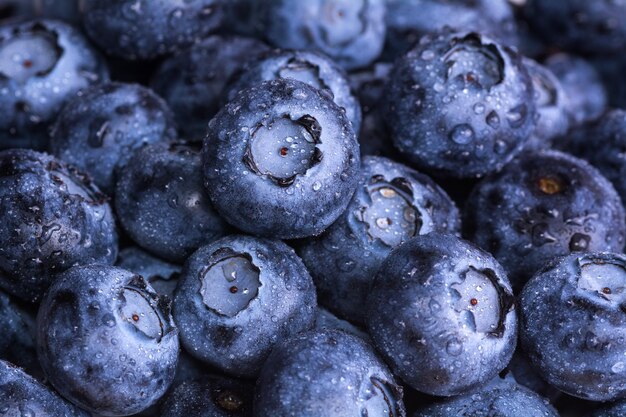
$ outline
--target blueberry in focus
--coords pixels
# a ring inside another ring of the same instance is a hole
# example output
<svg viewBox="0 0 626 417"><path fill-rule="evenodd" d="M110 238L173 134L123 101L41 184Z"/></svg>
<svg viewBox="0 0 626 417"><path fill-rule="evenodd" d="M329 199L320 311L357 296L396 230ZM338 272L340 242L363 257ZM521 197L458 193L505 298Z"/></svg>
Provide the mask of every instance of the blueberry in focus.
<svg viewBox="0 0 626 417"><path fill-rule="evenodd" d="M468 394L448 399L417 411L412 417L454 417L458 416L485 417L559 417L557 411L543 398L534 392L520 385L506 381L499 381L474 394Z"/></svg>
<svg viewBox="0 0 626 417"><path fill-rule="evenodd" d="M191 355L231 375L250 377L256 376L273 347L278 343L314 325L317 304L313 282L303 263L291 248L279 241L239 235L232 235L200 248L187 260L178 285L174 302L174 318L180 330L181 343Z"/></svg>
<svg viewBox="0 0 626 417"><path fill-rule="evenodd" d="M116 180L115 171L125 165L131 157L134 150L147 143L166 142L174 140L176 136L175 126L172 114L164 101L150 90L137 84L108 83L87 89L68 103L63 109L53 127L50 143L52 153L61 159L84 170L92 176L95 183L107 193L112 193Z"/></svg>
<svg viewBox="0 0 626 417"><path fill-rule="evenodd" d="M351 122L354 132L359 133L361 122L361 109L358 101L352 94L345 72L329 58L320 53L312 51L286 51L276 50L265 54L260 58L249 63L234 77L229 86L227 96L229 101L233 99L237 92L263 82L283 78L288 78L303 82L326 93L340 107L344 109L347 117Z"/></svg>
<svg viewBox="0 0 626 417"><path fill-rule="evenodd" d="M476 33L456 33L448 30L423 37L419 44L397 61L389 77L386 98L386 122L390 129L394 145L402 155L423 170L444 176L458 178L479 177L498 170L519 153L534 130L536 110L531 80L517 53L486 36Z"/></svg>
<svg viewBox="0 0 626 417"><path fill-rule="evenodd" d="M272 45L285 49L300 49L317 50L329 56L340 65L347 69L353 69L366 66L374 61L381 53L385 36L385 0L309 0L304 2L300 0L270 0L259 2L252 2L252 10L250 14L259 24L258 32Z"/></svg>
<svg viewBox="0 0 626 417"><path fill-rule="evenodd" d="M401 243L415 236L435 232L458 233L460 228L459 214L457 208L444 191L428 177L410 168L382 157L364 157L357 189L347 209L321 236L306 239L299 247L298 251L314 279L318 291L320 304L346 319L358 323L364 323L371 311L364 307L375 275L388 254Z"/></svg>
<svg viewBox="0 0 626 417"><path fill-rule="evenodd" d="M159 66L150 83L151 88L165 99L175 116L182 135L189 140L200 140L205 136L208 121L220 110L223 91L232 75L241 69L247 62L268 51L269 47L262 42L253 38L222 35L213 35L174 55L165 59Z"/></svg>
<svg viewBox="0 0 626 417"><path fill-rule="evenodd" d="M113 264L117 254L117 235L111 209L106 198L90 181L89 177L55 158L46 154L28 150L13 149L0 152L0 215L3 220L3 231L0 235L0 287L9 293L27 301L37 301L59 273L75 265L94 263Z"/></svg>
<svg viewBox="0 0 626 417"><path fill-rule="evenodd" d="M281 344L274 350L266 362L256 384L254 408L254 416L329 417L360 416L381 417L386 416L405 417L406 413L402 402L403 392L384 362L377 357L371 346L361 339L343 331L323 329L304 332Z"/></svg>
<svg viewBox="0 0 626 417"><path fill-rule="evenodd" d="M573 254L549 263L528 282L521 294L520 338L522 346L540 375L553 386L571 395L595 401L608 401L626 397L626 363L624 359L626 348L625 314L623 310L626 281L626 258L623 254L605 253Z"/></svg>
<svg viewBox="0 0 626 417"><path fill-rule="evenodd" d="M289 79L276 79L242 91L211 120L203 151L205 186L218 213L234 226L247 233L286 239L300 238L319 234L340 216L346 207L355 189L360 161L358 141L344 112L324 93L302 82Z"/></svg>
<svg viewBox="0 0 626 417"><path fill-rule="evenodd" d="M216 376L210 376L200 379L183 382L169 395L162 408L161 417L252 417L252 407L254 386L248 382Z"/></svg>
<svg viewBox="0 0 626 417"><path fill-rule="evenodd" d="M183 142L149 144L137 150L124 168L119 170L115 196L115 208L120 222L125 230L137 244L160 257L175 262L181 263L199 247L211 243L228 233L229 226L214 210L203 184L200 148Z"/></svg>
<svg viewBox="0 0 626 417"><path fill-rule="evenodd" d="M450 396L466 393L491 380L507 365L515 349L517 333L517 319L511 287L503 269L491 255L452 235L431 233L407 241L392 251L380 268L364 307L368 310L368 331L377 349L397 376L414 389L431 395Z"/></svg>
<svg viewBox="0 0 626 417"><path fill-rule="evenodd" d="M180 276L181 266L170 263L153 256L137 247L127 247L119 252L117 259L116 266L142 276L153 288L159 295L166 295L172 299L176 287Z"/></svg>
<svg viewBox="0 0 626 417"><path fill-rule="evenodd" d="M170 53L187 46L215 31L222 22L224 0L199 0L182 2L173 0L83 0L81 3L83 15L83 26L90 38L108 54L128 60L143 60L152 59Z"/></svg>
<svg viewBox="0 0 626 417"><path fill-rule="evenodd" d="M63 396L82 408L96 414L106 416L123 416L138 413L153 404L166 392L174 377L179 350L178 333L171 316L169 299L158 295L142 277L117 267L97 265L72 268L61 275L49 290L41 304L38 315L38 352L40 361L48 380Z"/></svg>
<svg viewBox="0 0 626 417"><path fill-rule="evenodd" d="M24 147L45 150L48 146L48 127L55 118L65 102L80 90L107 80L108 71L104 62L80 32L67 24L58 21L44 20L35 20L27 22L0 25L0 149Z"/></svg>
<svg viewBox="0 0 626 417"><path fill-rule="evenodd" d="M0 360L0 414L8 416L35 416L58 417L88 417L87 413L68 403L51 390L38 382L19 368L8 362Z"/></svg>
<svg viewBox="0 0 626 417"><path fill-rule="evenodd" d="M547 151L536 153L526 153L506 167L499 173L486 178L476 186L466 205L463 224L468 238L494 255L507 271L514 287L519 290L529 278L548 261L557 256L563 256L573 252L619 251L623 249L626 230L624 208L617 193L609 181L585 161L560 152Z"/></svg>

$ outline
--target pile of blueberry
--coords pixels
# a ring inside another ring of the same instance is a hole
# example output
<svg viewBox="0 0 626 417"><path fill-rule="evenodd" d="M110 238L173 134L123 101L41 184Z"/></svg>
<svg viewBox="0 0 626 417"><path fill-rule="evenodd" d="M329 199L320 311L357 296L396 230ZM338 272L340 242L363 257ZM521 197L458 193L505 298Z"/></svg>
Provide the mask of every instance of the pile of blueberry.
<svg viewBox="0 0 626 417"><path fill-rule="evenodd" d="M0 0L0 417L87 416L244 417L625 417L626 407L626 0Z"/></svg>

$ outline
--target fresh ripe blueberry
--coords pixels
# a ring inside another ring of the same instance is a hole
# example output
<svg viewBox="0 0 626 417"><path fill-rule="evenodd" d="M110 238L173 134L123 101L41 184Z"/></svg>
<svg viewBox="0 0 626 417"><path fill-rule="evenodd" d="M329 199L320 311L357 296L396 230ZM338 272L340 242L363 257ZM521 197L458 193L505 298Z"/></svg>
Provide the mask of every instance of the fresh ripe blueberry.
<svg viewBox="0 0 626 417"><path fill-rule="evenodd" d="M0 413L4 416L10 417L14 416L77 417L89 417L87 413L66 402L55 393L31 377L20 369L8 362L0 360Z"/></svg>
<svg viewBox="0 0 626 417"><path fill-rule="evenodd" d="M441 30L447 27L463 31L477 31L491 35L507 44L517 44L516 24L510 3L505 0L481 0L465 1L433 0L387 0L387 12L386 16L387 34L384 55L386 59L392 62L398 57L408 51L423 35Z"/></svg>
<svg viewBox="0 0 626 417"><path fill-rule="evenodd" d="M256 384L254 410L256 417L277 416L304 417L382 416L404 417L406 413L402 400L403 390L396 382L384 362L377 357L371 346L360 338L340 330L323 329L304 332L278 346L269 357Z"/></svg>
<svg viewBox="0 0 626 417"><path fill-rule="evenodd" d="M164 55L186 46L216 30L221 23L224 13L223 6L224 0L200 0L192 1L158 0L82 0L83 22L87 34L108 54L129 60L145 60Z"/></svg>
<svg viewBox="0 0 626 417"><path fill-rule="evenodd" d="M357 189L347 209L322 235L305 240L299 248L298 252L312 275L318 291L319 303L345 319L358 323L364 323L370 312L364 307L376 272L392 249L412 237L433 232L458 233L460 228L459 214L457 208L444 191L428 177L403 165L382 157L364 157Z"/></svg>
<svg viewBox="0 0 626 417"><path fill-rule="evenodd" d="M368 329L376 347L390 365L395 374L416 390L432 395L447 396L463 394L491 380L507 365L515 349L517 332L516 314L511 287L503 269L491 255L451 235L432 233L411 239L395 249L380 267L367 302L362 305L368 310Z"/></svg>
<svg viewBox="0 0 626 417"><path fill-rule="evenodd" d="M546 41L571 51L594 54L602 54L621 53L626 46L626 3L620 0L602 1L574 0L560 1L528 0L525 4L524 12L526 19L535 31L541 35Z"/></svg>
<svg viewBox="0 0 626 417"><path fill-rule="evenodd" d="M0 152L0 216L3 222L3 230L0 234L0 287L15 296L33 302L37 301L54 279L54 275L76 265L95 263L113 264L117 254L117 235L111 209L105 196L92 184L87 176L49 155L29 150L14 149Z"/></svg>
<svg viewBox="0 0 626 417"><path fill-rule="evenodd" d="M327 310L321 307L318 307L316 317L315 328L319 330L326 329L334 329L341 330L353 335L361 338L369 343L371 343L369 336L363 331L352 324L337 317Z"/></svg>
<svg viewBox="0 0 626 417"><path fill-rule="evenodd" d="M141 276L116 267L100 265L90 265L71 269L63 273L51 287L42 301L38 315L38 351L40 361L49 382L66 398L90 412L104 416L123 416L138 413L153 404L166 392L174 377L179 350L178 331L174 324L170 311L170 300L166 297L160 297Z"/></svg>
<svg viewBox="0 0 626 417"><path fill-rule="evenodd" d="M626 413L626 400L622 400L622 401L603 407L594 412L590 417L623 417Z"/></svg>
<svg viewBox="0 0 626 417"><path fill-rule="evenodd" d="M520 289L528 279L548 261L556 256L562 256L574 252L603 251L622 251L626 229L624 208L615 189L597 170L584 161L563 153L551 151L537 153L526 153L506 167L499 173L485 179L474 189L466 204L463 224L468 238L494 255L509 273L509 277L515 288Z"/></svg>
<svg viewBox="0 0 626 417"><path fill-rule="evenodd" d="M181 342L190 354L232 375L250 377L256 376L275 344L314 325L316 310L315 289L311 278L304 265L292 249L280 241L263 239L240 235L232 235L201 248L190 257L186 263L177 288L174 303L174 316L180 331Z"/></svg>
<svg viewBox="0 0 626 417"><path fill-rule="evenodd" d="M52 130L51 140L51 151L58 157L88 172L93 176L94 182L106 192L112 192L115 185L115 171L126 164L131 157L134 150L147 143L172 141L176 136L173 117L165 102L150 90L142 86L133 84L110 83L89 88L69 102L62 110Z"/></svg>
<svg viewBox="0 0 626 417"><path fill-rule="evenodd" d="M566 100L564 102L566 110L574 125L579 125L586 122L597 119L605 110L607 106L607 94L599 74L591 64L582 58L562 53L551 56L543 64L558 78L565 93Z"/></svg>
<svg viewBox="0 0 626 417"><path fill-rule="evenodd" d="M340 216L348 204L356 187L360 160L358 143L345 113L324 93L304 83L288 79L276 79L242 91L211 120L203 151L205 184L215 208L228 222L248 233L287 239L300 238L319 234Z"/></svg>
<svg viewBox="0 0 626 417"><path fill-rule="evenodd" d="M248 63L229 85L227 96L228 101L233 100L237 92L251 87L262 82L282 78L288 78L303 82L326 93L338 106L344 109L347 117L352 123L353 130L358 133L361 125L361 110L358 100L352 95L347 77L343 70L329 58L317 52L311 51L287 51L275 50L264 55L259 59Z"/></svg>
<svg viewBox="0 0 626 417"><path fill-rule="evenodd" d="M606 113L598 120L573 131L568 135L567 140L563 145L566 150L581 158L586 160L596 167L605 177L611 181L624 202L626 202L626 183L624 179L626 175L626 110L616 109Z"/></svg>
<svg viewBox="0 0 626 417"><path fill-rule="evenodd" d="M6 24L0 27L0 106L0 149L27 147L42 150L48 147L48 126L56 118L64 103L81 89L108 80L108 71L103 61L79 31L62 22L45 20L35 20L23 23Z"/></svg>
<svg viewBox="0 0 626 417"><path fill-rule="evenodd" d="M535 105L537 110L537 118L536 127L526 146L532 149L540 149L549 148L553 139L558 138L566 134L569 128L570 123L567 108L567 98L558 78L548 68L529 58L523 58L523 62L530 74L533 85Z"/></svg>
<svg viewBox="0 0 626 417"><path fill-rule="evenodd" d="M572 254L549 263L528 282L521 294L520 301L520 341L537 371L547 382L570 395L595 401L606 401L624 398L626 393L626 318L624 310L626 293L626 257L622 254L600 253Z"/></svg>
<svg viewBox="0 0 626 417"><path fill-rule="evenodd" d="M516 52L479 33L457 33L446 31L425 36L416 47L396 62L387 88L386 121L391 131L394 144L404 156L423 169L436 172L444 176L459 178L480 176L498 170L520 152L534 130L536 112L531 79Z"/></svg>
<svg viewBox="0 0 626 417"><path fill-rule="evenodd" d="M129 247L120 251L117 260L116 266L127 270L142 276L153 288L159 295L166 295L172 299L176 287L180 276L181 268L179 265L175 265L159 259L136 247Z"/></svg>
<svg viewBox="0 0 626 417"><path fill-rule="evenodd" d="M181 263L199 247L210 243L227 234L230 227L214 210L203 184L200 148L183 142L159 143L145 146L137 150L127 164L118 171L115 206L120 223L129 235L138 245L164 259Z"/></svg>
<svg viewBox="0 0 626 417"><path fill-rule="evenodd" d="M171 392L162 408L161 417L252 417L253 387L252 383L216 376L209 376L201 379L184 382Z"/></svg>
<svg viewBox="0 0 626 417"><path fill-rule="evenodd" d="M384 41L386 28L385 21L385 0L269 0L253 2L251 15L259 22L260 34L276 47L287 49L305 49L322 51L347 70L369 65L380 55Z"/></svg>
<svg viewBox="0 0 626 417"><path fill-rule="evenodd" d="M220 110L223 91L229 80L245 63L268 51L269 47L259 40L244 37L215 35L201 41L163 61L159 66L150 83L151 87L166 100L176 117L182 135L189 140L201 140L206 135L207 123Z"/></svg>
<svg viewBox="0 0 626 417"><path fill-rule="evenodd" d="M486 417L559 417L557 411L543 398L534 392L520 385L506 381L499 381L488 386L476 393L455 397L432 405L417 411L412 417L457 417L461 416Z"/></svg>

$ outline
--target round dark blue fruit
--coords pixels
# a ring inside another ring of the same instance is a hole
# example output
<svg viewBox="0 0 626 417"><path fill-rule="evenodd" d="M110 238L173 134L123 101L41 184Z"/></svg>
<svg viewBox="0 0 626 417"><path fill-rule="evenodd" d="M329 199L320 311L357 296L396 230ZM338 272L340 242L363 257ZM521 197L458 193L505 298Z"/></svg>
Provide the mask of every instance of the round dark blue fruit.
<svg viewBox="0 0 626 417"><path fill-rule="evenodd" d="M48 291L40 306L38 317L38 351L41 364L48 380L63 396L84 409L101 416L124 416L138 413L156 402L167 390L174 378L179 351L178 331L174 324L170 311L170 300L157 294L143 278L120 268L101 265L90 265L71 269L62 274Z"/></svg>
<svg viewBox="0 0 626 417"><path fill-rule="evenodd" d="M320 236L307 239L299 245L298 252L307 266L316 284L321 304L342 317L357 323L364 323L369 313L366 302L374 278L380 266L392 249L412 237L433 232L458 233L460 228L459 214L457 208L444 191L435 184L429 177L403 165L381 157L364 157L357 190L344 213Z"/></svg>
<svg viewBox="0 0 626 417"><path fill-rule="evenodd" d="M517 334L517 319L511 287L503 269L491 255L452 235L430 233L407 241L392 251L380 268L364 307L368 310L368 330L374 344L396 375L414 389L431 395L446 396L461 395L489 382L509 363L515 349Z"/></svg>
<svg viewBox="0 0 626 417"><path fill-rule="evenodd" d="M0 286L11 294L28 301L37 301L59 273L73 266L94 263L113 264L117 254L117 235L111 209L106 198L91 182L88 176L52 156L34 151L17 149L0 152L0 216L3 220L3 230L0 234Z"/></svg>

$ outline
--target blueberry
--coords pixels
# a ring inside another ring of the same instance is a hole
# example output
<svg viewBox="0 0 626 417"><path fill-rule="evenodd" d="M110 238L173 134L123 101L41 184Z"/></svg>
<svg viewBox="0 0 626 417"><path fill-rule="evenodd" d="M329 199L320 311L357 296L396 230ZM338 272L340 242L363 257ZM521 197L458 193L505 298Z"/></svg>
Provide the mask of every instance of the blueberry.
<svg viewBox="0 0 626 417"><path fill-rule="evenodd" d="M252 417L253 385L247 382L215 376L210 376L197 380L184 382L175 389L169 396L162 409L161 417Z"/></svg>
<svg viewBox="0 0 626 417"><path fill-rule="evenodd" d="M559 417L557 411L544 399L529 389L511 382L503 381L492 385L477 393L455 397L419 410L413 417L455 417L459 416L484 417Z"/></svg>
<svg viewBox="0 0 626 417"><path fill-rule="evenodd" d="M622 1L597 1L577 0L559 1L527 0L524 11L526 18L534 30L538 33L547 41L557 46L576 52L596 54L621 53L626 45L626 27L623 23L626 19L626 4Z"/></svg>
<svg viewBox="0 0 626 417"><path fill-rule="evenodd" d="M301 81L324 92L340 107L344 108L347 118L351 121L354 132L359 132L361 121L361 109L358 101L352 94L346 75L342 69L329 58L315 51L286 51L276 50L263 55L260 59L250 62L231 82L227 96L228 100L232 100L239 91L249 88L264 81L286 78Z"/></svg>
<svg viewBox="0 0 626 417"><path fill-rule="evenodd" d="M607 401L626 397L626 361L624 355L626 348L626 320L623 309L625 304L626 284L626 255L610 253L590 253L586 254L573 254L549 263L526 284L520 298L520 337L521 343L539 374L553 386L571 395L596 401Z"/></svg>
<svg viewBox="0 0 626 417"><path fill-rule="evenodd" d="M610 405L605 406L598 410L593 413L591 417L623 417L626 413L626 399L621 401Z"/></svg>
<svg viewBox="0 0 626 417"><path fill-rule="evenodd" d="M174 262L182 262L199 247L210 243L225 235L230 227L220 218L213 208L203 184L200 148L181 142L169 144L157 143L140 148L119 172L116 190L115 208L121 224L133 240L142 247L158 256Z"/></svg>
<svg viewBox="0 0 626 417"><path fill-rule="evenodd" d="M527 147L537 149L549 148L553 139L558 138L566 134L569 128L569 116L567 110L567 97L565 91L561 85L559 80L548 68L529 58L523 58L523 62L527 69L531 77L533 83L534 97L538 118L535 130L531 138L527 143Z"/></svg>
<svg viewBox="0 0 626 417"><path fill-rule="evenodd" d="M248 61L269 50L269 47L259 40L244 37L215 35L205 39L163 61L159 66L150 83L151 87L166 100L174 113L183 135L190 140L200 140L205 136L208 121L219 111L224 88L231 77L235 73Z"/></svg>
<svg viewBox="0 0 626 417"><path fill-rule="evenodd" d="M597 119L605 110L607 106L607 94L603 85L599 74L593 66L588 62L581 58L563 53L559 53L548 58L544 63L559 80L564 91L566 99L564 103L568 114L572 120L573 124L577 125Z"/></svg>
<svg viewBox="0 0 626 417"><path fill-rule="evenodd" d="M319 234L344 212L355 189L360 161L358 144L353 131L343 111L324 93L304 83L287 78L266 82L242 91L211 120L203 151L205 183L214 206L227 221L245 232L279 238L299 238Z"/></svg>
<svg viewBox="0 0 626 417"><path fill-rule="evenodd" d="M298 251L314 279L322 305L344 318L357 323L364 323L370 312L364 308L374 276L389 253L401 243L415 236L432 232L459 233L460 223L458 210L448 196L428 177L405 166L382 157L364 157L357 190L344 213L320 236L307 239L300 247Z"/></svg>
<svg viewBox="0 0 626 417"><path fill-rule="evenodd" d="M518 290L540 268L553 257L566 255L572 252L606 251L622 251L626 229L624 208L613 186L593 167L581 160L560 152L547 151L539 153L526 153L510 164L501 172L485 179L475 188L466 205L464 224L467 236L474 242L494 255L507 270L512 283Z"/></svg>
<svg viewBox="0 0 626 417"><path fill-rule="evenodd" d="M252 2L255 8L251 14L259 23L260 28L259 33L275 46L281 48L318 50L329 56L346 69L352 69L366 66L374 61L382 51L385 35L385 0L309 0L305 2L298 0L269 0L260 2Z"/></svg>
<svg viewBox="0 0 626 417"><path fill-rule="evenodd" d="M49 290L41 304L38 315L38 351L41 364L50 383L66 398L90 412L105 416L122 416L137 413L148 407L164 394L174 378L179 346L178 331L173 322L170 310L170 300L166 297L159 297L145 280L140 276L119 268L101 265L90 265L71 269L62 274Z"/></svg>
<svg viewBox="0 0 626 417"><path fill-rule="evenodd" d="M370 345L359 338L342 331L325 329L302 333L280 345L273 351L264 366L256 385L254 409L256 417L275 416L308 417L377 416L402 417L406 415L402 400L403 392L384 363L377 357Z"/></svg>
<svg viewBox="0 0 626 417"><path fill-rule="evenodd" d="M407 241L392 251L380 268L364 308L368 310L368 329L376 347L390 365L395 374L416 390L432 395L447 396L463 394L491 380L508 364L516 346L517 324L511 287L503 269L491 255L451 235L431 233Z"/></svg>
<svg viewBox="0 0 626 417"><path fill-rule="evenodd" d="M23 23L6 24L0 27L0 106L0 149L27 147L42 150L48 147L48 127L57 115L66 101L80 90L108 79L108 71L99 56L79 31L64 23L47 20L36 20Z"/></svg>
<svg viewBox="0 0 626 417"><path fill-rule="evenodd" d="M291 248L279 241L256 238L240 235L232 235L201 248L188 259L183 270L174 301L174 317L180 329L181 342L190 354L232 375L251 377L256 375L275 344L303 330L311 328L314 324L316 309L315 289L311 278L303 264Z"/></svg>
<svg viewBox="0 0 626 417"><path fill-rule="evenodd" d="M111 210L105 196L92 184L86 175L48 155L34 151L17 149L0 152L0 216L3 220L3 231L0 235L0 287L23 300L37 301L54 279L55 274L78 264L100 263L113 264L117 254L117 236Z"/></svg>
<svg viewBox="0 0 626 417"><path fill-rule="evenodd" d="M25 416L68 417L88 417L87 413L80 410L65 401L52 391L38 382L18 368L8 362L0 360L0 414L8 416Z"/></svg>
<svg viewBox="0 0 626 417"><path fill-rule="evenodd" d="M386 17L387 33L385 48L385 58L391 61L408 51L423 35L441 30L447 27L463 31L479 31L483 33L492 35L508 44L517 44L516 24L511 6L506 0L474 0L470 1L446 0L387 0L387 13Z"/></svg>
<svg viewBox="0 0 626 417"><path fill-rule="evenodd" d="M142 276L154 289L158 294L167 296L172 298L182 269L179 265L175 265L159 259L136 247L129 247L120 251L117 260L117 266Z"/></svg>
<svg viewBox="0 0 626 417"><path fill-rule="evenodd" d="M132 151L147 143L171 141L176 137L173 116L164 101L147 88L132 84L110 83L89 88L66 105L60 114L52 130L51 149L56 156L90 173L97 185L107 192L112 192L115 184L115 170L125 165L132 156Z"/></svg>
<svg viewBox="0 0 626 417"><path fill-rule="evenodd" d="M130 60L143 60L155 58L192 44L196 39L200 39L216 30L221 23L224 13L223 4L226 0L199 0L193 1L149 0L82 0L82 6L84 27L88 35L108 54Z"/></svg>
<svg viewBox="0 0 626 417"><path fill-rule="evenodd" d="M337 317L327 310L321 307L318 307L316 317L315 328L320 330L325 329L332 329L341 330L353 335L361 338L369 343L371 343L369 336L364 331L350 323Z"/></svg>
<svg viewBox="0 0 626 417"><path fill-rule="evenodd" d="M531 80L518 55L512 50L483 35L476 33L457 33L446 31L425 36L416 47L397 61L391 74L386 97L387 104L386 121L390 128L394 144L399 151L419 167L449 177L477 177L498 170L520 152L534 129L536 112Z"/></svg>

